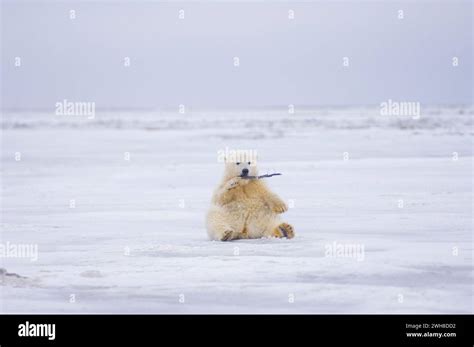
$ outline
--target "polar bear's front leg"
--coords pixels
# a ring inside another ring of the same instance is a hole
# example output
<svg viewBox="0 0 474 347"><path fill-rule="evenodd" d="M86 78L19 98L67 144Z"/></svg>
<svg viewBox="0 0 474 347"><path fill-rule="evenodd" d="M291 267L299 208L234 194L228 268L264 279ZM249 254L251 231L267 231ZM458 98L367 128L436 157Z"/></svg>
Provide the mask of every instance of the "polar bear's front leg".
<svg viewBox="0 0 474 347"><path fill-rule="evenodd" d="M265 199L271 210L276 213L279 214L286 212L288 209L288 207L286 203L274 193L268 193L268 194Z"/></svg>
<svg viewBox="0 0 474 347"><path fill-rule="evenodd" d="M265 183L259 180L254 183L260 196L262 196L264 200L268 205L273 212L279 214L286 212L288 209L288 207L284 201L277 195L270 190Z"/></svg>
<svg viewBox="0 0 474 347"><path fill-rule="evenodd" d="M239 177L234 178L230 179L222 184L216 191L213 196L213 203L219 206L227 204L235 198L235 194L236 188L244 186L248 184L248 180L243 179Z"/></svg>
<svg viewBox="0 0 474 347"><path fill-rule="evenodd" d="M288 209L288 207L286 203L277 196L275 195L269 204L273 212L274 211L276 213L283 213L287 211Z"/></svg>

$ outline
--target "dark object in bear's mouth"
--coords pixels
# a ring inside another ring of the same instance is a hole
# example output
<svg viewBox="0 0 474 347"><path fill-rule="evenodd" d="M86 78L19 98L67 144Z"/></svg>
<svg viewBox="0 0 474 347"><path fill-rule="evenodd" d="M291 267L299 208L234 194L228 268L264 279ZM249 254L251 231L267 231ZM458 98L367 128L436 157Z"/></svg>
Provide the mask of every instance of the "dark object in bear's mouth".
<svg viewBox="0 0 474 347"><path fill-rule="evenodd" d="M257 176L247 176L241 175L240 177L244 179L258 179L270 177L274 176L283 175L280 173L276 173L272 174L268 174Z"/></svg>

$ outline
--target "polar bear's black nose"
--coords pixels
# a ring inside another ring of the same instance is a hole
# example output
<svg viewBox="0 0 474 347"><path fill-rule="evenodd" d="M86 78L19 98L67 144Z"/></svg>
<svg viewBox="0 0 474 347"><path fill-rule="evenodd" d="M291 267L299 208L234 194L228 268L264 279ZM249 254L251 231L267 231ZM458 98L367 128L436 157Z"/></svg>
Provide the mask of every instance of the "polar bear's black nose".
<svg viewBox="0 0 474 347"><path fill-rule="evenodd" d="M249 172L250 171L246 168L245 167L242 171L242 176L247 176Z"/></svg>

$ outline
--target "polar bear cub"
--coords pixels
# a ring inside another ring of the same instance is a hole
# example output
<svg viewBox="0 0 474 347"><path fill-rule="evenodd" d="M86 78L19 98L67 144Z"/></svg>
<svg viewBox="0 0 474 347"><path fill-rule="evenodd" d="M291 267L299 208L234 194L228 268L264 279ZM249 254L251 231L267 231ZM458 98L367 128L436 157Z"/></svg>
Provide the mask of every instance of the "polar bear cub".
<svg viewBox="0 0 474 347"><path fill-rule="evenodd" d="M225 170L223 178L213 195L211 206L207 215L207 229L209 237L213 240L228 241L238 239L249 239L267 237L294 238L294 228L289 224L281 221L279 214L286 212L288 208L284 201L271 191L262 179L244 178L250 176L258 176L257 166L250 161L241 162L234 160L225 160Z"/></svg>

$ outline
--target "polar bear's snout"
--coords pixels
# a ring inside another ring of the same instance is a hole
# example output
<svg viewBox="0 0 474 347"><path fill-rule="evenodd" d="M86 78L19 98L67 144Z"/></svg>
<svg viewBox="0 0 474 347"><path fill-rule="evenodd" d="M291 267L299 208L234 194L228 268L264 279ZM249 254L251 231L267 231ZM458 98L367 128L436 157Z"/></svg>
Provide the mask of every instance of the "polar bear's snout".
<svg viewBox="0 0 474 347"><path fill-rule="evenodd" d="M246 168L245 168L241 170L243 171L242 172L241 176L244 177L248 176L249 172L250 171Z"/></svg>

